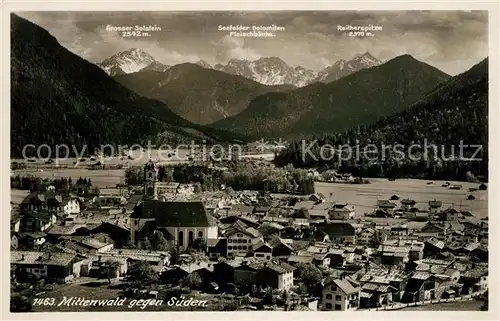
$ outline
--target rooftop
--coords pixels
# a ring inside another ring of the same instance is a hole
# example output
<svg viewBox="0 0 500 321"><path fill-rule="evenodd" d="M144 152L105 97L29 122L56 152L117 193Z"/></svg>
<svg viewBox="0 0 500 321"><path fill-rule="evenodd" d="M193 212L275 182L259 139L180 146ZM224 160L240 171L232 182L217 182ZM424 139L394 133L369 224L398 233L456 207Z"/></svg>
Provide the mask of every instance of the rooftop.
<svg viewBox="0 0 500 321"><path fill-rule="evenodd" d="M153 200L144 200L136 205L130 218L155 218L157 226L166 227L176 227L180 226L185 227L206 227L210 226L210 219L204 204L200 201L172 202L164 202Z"/></svg>
<svg viewBox="0 0 500 321"><path fill-rule="evenodd" d="M48 253L42 252L20 251L11 251L11 264L42 265L67 266L76 256L75 254L65 253Z"/></svg>

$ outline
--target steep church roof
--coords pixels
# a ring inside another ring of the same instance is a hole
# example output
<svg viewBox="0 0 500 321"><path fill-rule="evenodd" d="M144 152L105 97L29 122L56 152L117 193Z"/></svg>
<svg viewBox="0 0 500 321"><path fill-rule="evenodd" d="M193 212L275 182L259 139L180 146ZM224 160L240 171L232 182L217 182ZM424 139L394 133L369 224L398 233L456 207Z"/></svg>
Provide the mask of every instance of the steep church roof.
<svg viewBox="0 0 500 321"><path fill-rule="evenodd" d="M211 226L211 221L203 202L199 201L189 202L163 202L156 200L144 200L136 205L130 217L133 218L152 218L156 219L156 227L206 227Z"/></svg>

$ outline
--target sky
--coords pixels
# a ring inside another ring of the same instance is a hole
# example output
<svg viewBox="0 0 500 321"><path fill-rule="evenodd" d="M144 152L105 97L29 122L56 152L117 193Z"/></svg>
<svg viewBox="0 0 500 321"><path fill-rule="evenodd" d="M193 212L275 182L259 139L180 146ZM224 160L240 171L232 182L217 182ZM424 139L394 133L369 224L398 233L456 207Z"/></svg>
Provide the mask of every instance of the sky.
<svg viewBox="0 0 500 321"><path fill-rule="evenodd" d="M387 60L403 54L409 54L451 75L461 73L488 56L488 15L486 11L309 11L197 12L60 12L21 12L17 14L46 29L65 47L76 54L94 63L100 62L119 52L134 48L143 49L160 62L169 65L187 62L195 62L202 59L213 65L217 63L225 64L231 59L255 60L261 57L279 57L292 66L298 66L319 71L341 59L348 60L367 51L379 59ZM284 27L284 31L274 31L274 37L233 37L226 31L218 30L220 25L265 26L274 25ZM147 26L154 25L160 27L162 31L152 31L148 37L126 37L120 32L105 30L109 25L121 27ZM338 30L338 26L382 26L382 30L372 32L372 36L358 37L349 36L347 32Z"/></svg>

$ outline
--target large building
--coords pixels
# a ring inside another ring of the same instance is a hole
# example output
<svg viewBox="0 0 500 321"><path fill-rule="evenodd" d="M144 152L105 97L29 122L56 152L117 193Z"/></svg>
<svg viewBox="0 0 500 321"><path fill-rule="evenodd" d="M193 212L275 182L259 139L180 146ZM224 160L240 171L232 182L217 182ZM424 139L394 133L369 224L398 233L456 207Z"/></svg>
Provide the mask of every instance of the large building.
<svg viewBox="0 0 500 321"><path fill-rule="evenodd" d="M351 311L359 308L360 294L361 289L355 281L347 278L343 278L339 279L326 279L324 287L322 301L322 311Z"/></svg>
<svg viewBox="0 0 500 321"><path fill-rule="evenodd" d="M136 204L130 217L130 222L131 240L133 244L138 244L147 237L149 238L156 231L161 231L166 238L183 250L188 248L197 239L202 239L206 244L210 240L214 240L218 238L218 230L202 201L187 201L165 202L157 200L155 195L156 171L154 164L150 161L145 165L144 176L144 198Z"/></svg>

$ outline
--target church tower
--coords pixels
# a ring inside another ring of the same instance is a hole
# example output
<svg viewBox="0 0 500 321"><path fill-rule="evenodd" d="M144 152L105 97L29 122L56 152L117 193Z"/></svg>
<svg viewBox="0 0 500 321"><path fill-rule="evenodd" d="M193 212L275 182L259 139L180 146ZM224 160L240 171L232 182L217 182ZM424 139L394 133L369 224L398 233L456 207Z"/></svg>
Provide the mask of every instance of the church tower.
<svg viewBox="0 0 500 321"><path fill-rule="evenodd" d="M147 199L156 199L156 190L155 186L157 179L157 174L156 167L153 161L149 160L145 165L144 170L144 198Z"/></svg>

